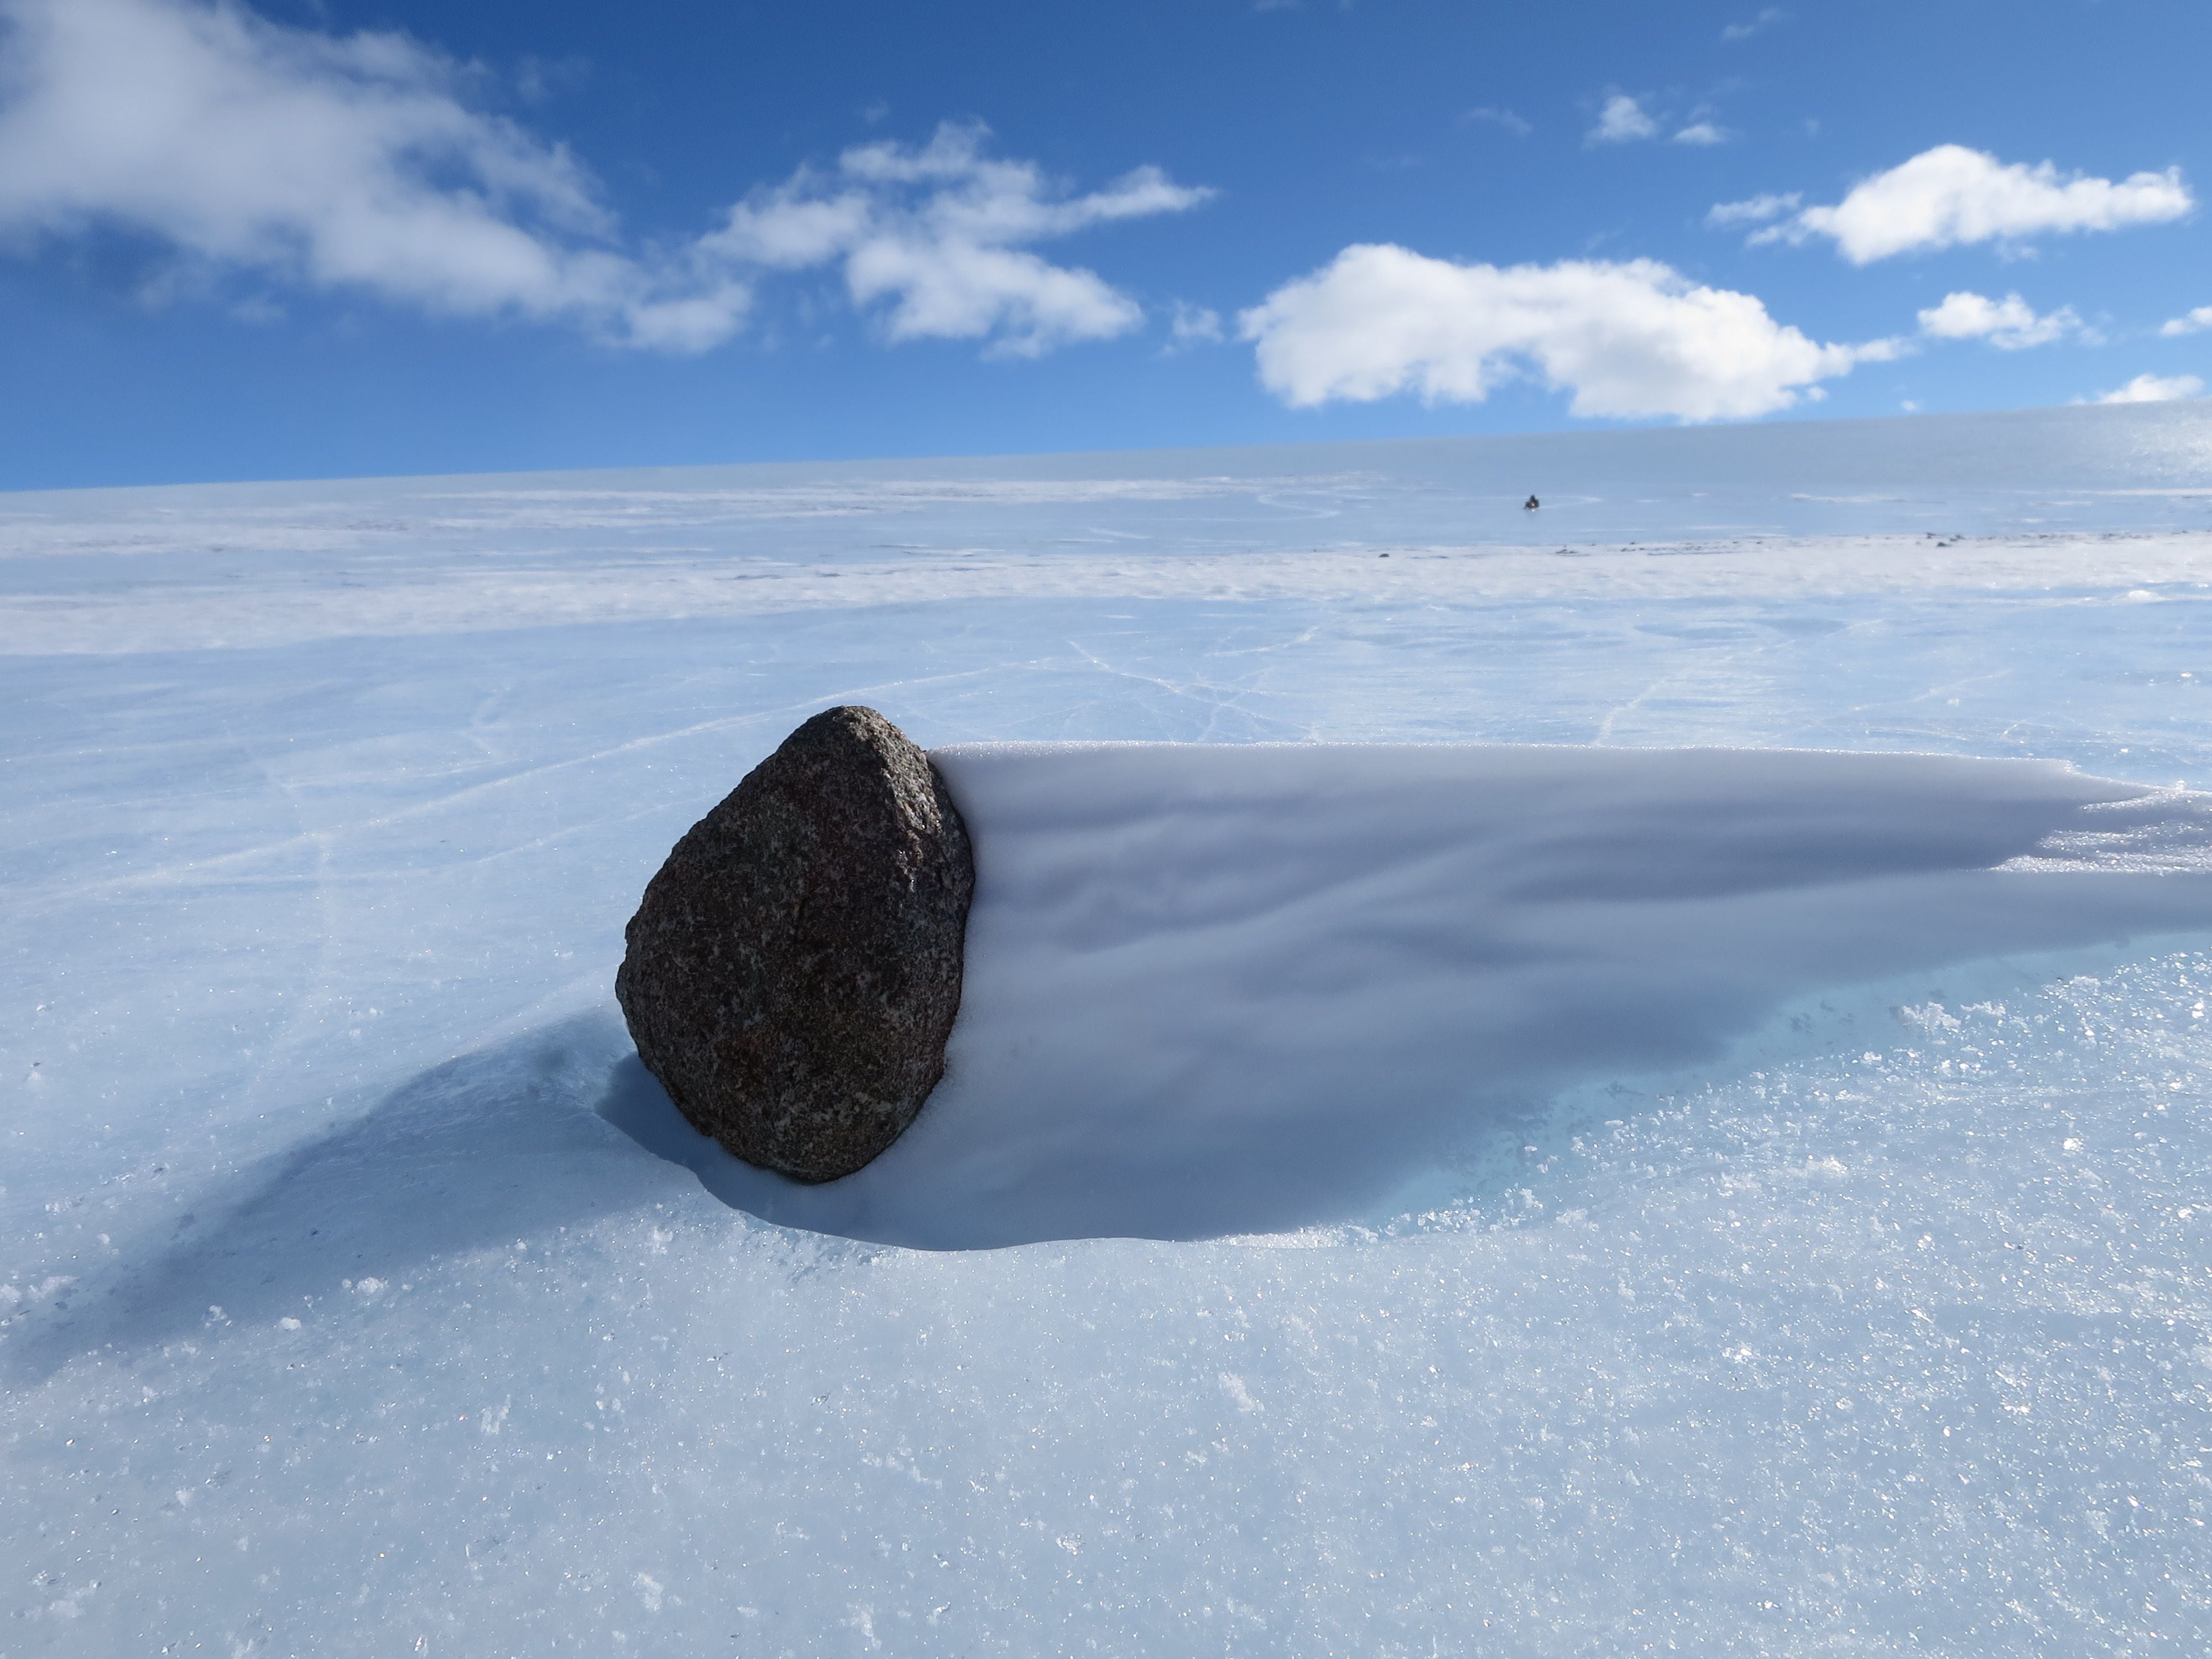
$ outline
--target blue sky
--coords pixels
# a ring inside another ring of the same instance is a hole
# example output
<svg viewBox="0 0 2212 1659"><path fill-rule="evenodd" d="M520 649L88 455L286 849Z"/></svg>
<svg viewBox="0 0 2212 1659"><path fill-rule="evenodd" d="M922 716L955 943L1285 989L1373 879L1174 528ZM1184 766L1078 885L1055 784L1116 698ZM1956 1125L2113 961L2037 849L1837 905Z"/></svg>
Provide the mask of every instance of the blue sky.
<svg viewBox="0 0 2212 1659"><path fill-rule="evenodd" d="M0 487L1190 445L2006 407L2201 392L2212 376L2212 276L2203 209L2212 9L2176 0L1534 6L1123 0L1123 4L368 4L301 0L0 0L0 286L7 405Z"/></svg>

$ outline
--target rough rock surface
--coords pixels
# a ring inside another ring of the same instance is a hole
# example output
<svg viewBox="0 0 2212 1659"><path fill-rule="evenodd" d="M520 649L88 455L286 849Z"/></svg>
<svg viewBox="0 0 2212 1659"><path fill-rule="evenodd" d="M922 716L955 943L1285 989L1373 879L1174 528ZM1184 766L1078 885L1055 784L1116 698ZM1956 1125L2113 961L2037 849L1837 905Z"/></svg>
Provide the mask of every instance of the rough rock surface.
<svg viewBox="0 0 2212 1659"><path fill-rule="evenodd" d="M641 1059L692 1124L744 1160L811 1182L833 1180L866 1165L906 1129L944 1073L945 1048L960 1000L965 923L975 880L969 841L957 809L926 754L874 709L842 706L809 719L675 845L630 922L616 991Z"/></svg>

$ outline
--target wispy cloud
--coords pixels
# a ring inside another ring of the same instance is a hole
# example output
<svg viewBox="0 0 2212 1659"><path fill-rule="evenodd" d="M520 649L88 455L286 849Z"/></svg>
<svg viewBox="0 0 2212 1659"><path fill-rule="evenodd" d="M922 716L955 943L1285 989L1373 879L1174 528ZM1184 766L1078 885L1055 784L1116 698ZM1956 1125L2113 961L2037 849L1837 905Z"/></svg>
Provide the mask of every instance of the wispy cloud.
<svg viewBox="0 0 2212 1659"><path fill-rule="evenodd" d="M1802 194L1796 191L1779 194L1764 194L1740 201L1714 205L1705 216L1705 223L1711 228L1722 228L1765 223L1796 210L1802 204Z"/></svg>
<svg viewBox="0 0 2212 1659"><path fill-rule="evenodd" d="M2081 174L2062 175L2052 162L2003 164L1993 155L1955 144L1939 145L1859 183L1836 205L1808 207L1754 234L1753 243L1830 239L1850 263L1863 264L1905 253L1988 242L2020 243L2044 234L2103 231L2172 221L2189 214L2196 204L2178 168L2138 173L2118 181ZM1740 203L1713 210L1716 216L1750 204ZM1709 215L1709 223L1729 222Z"/></svg>
<svg viewBox="0 0 2212 1659"><path fill-rule="evenodd" d="M1516 137L1527 137L1534 130L1529 122L1510 108L1483 106L1468 110L1462 118L1466 120L1495 125Z"/></svg>
<svg viewBox="0 0 2212 1659"><path fill-rule="evenodd" d="M1170 340L1166 349L1172 354L1202 345L1221 343L1226 338L1220 313L1212 308L1178 301L1174 303L1170 318Z"/></svg>
<svg viewBox="0 0 2212 1659"><path fill-rule="evenodd" d="M1621 93L1610 95L1601 108L1598 122L1587 134L1585 142L1591 144L1618 143L1648 140L1656 137L1660 130L1657 122L1646 112L1637 97Z"/></svg>
<svg viewBox="0 0 2212 1659"><path fill-rule="evenodd" d="M1782 9L1769 7L1762 9L1749 20L1727 24L1721 32L1720 38L1723 42L1735 42L1751 38L1789 20L1790 14Z"/></svg>
<svg viewBox="0 0 2212 1659"><path fill-rule="evenodd" d="M2050 343L2081 330L2081 319L2070 306L2039 316L2017 292L1996 301L1972 291L1950 292L1938 306L1917 312L1920 331L1929 337L1949 339L1982 338L2000 349L2017 350Z"/></svg>
<svg viewBox="0 0 2212 1659"><path fill-rule="evenodd" d="M1262 383L1285 403L1301 408L1340 400L1364 402L1411 392L1430 401L1482 402L1498 385L1523 375L1571 392L1576 416L1705 420L1757 416L1825 395L1817 382L1847 373L1855 364L1899 356L1899 342L1822 345L1772 319L1754 295L1695 284L1658 261L1574 261L1505 268L1448 262L1387 244L1346 247L1328 266L1284 285L1239 318L1241 334L1255 345Z"/></svg>
<svg viewBox="0 0 2212 1659"><path fill-rule="evenodd" d="M1666 131L1660 118L1641 97L1625 94L1610 94L1601 107L1597 122L1585 135L1585 146L1630 143L1656 139ZM1692 110L1687 119L1671 134L1672 143L1688 146L1713 146L1727 143L1732 135L1713 119L1710 106Z"/></svg>
<svg viewBox="0 0 2212 1659"><path fill-rule="evenodd" d="M2160 334L2170 337L2189 335L2212 328L2212 305L2196 307L2181 316L2170 319L2160 326Z"/></svg>
<svg viewBox="0 0 2212 1659"><path fill-rule="evenodd" d="M525 57L519 64L515 78L516 91L525 102L538 106L582 87L590 79L591 67L588 60L573 54L556 59L545 59L533 55Z"/></svg>

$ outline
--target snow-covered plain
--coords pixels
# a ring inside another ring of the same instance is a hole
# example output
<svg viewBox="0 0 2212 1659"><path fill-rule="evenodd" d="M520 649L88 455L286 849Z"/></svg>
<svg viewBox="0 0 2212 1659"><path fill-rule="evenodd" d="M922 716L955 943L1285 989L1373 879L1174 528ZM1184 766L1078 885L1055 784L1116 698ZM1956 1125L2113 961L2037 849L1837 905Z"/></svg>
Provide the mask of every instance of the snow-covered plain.
<svg viewBox="0 0 2212 1659"><path fill-rule="evenodd" d="M0 1291L0 1652L2191 1652L2212 1640L2212 906L2205 867L2212 410L2171 405L1997 416L1204 453L98 492L0 499L0 676L9 708ZM969 994L945 1091L875 1170L809 1193L720 1164L673 1135L611 1003L622 924L672 839L809 712L858 700L946 753L984 857ZM1549 744L1529 750L1066 748L1090 741Z"/></svg>

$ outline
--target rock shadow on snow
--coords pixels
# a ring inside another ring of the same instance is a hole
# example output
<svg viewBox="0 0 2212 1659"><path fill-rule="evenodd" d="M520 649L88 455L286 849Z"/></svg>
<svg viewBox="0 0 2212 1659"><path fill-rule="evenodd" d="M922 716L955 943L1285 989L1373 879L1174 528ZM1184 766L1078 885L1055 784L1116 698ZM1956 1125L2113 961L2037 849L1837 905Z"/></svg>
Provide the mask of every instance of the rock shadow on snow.
<svg viewBox="0 0 2212 1659"><path fill-rule="evenodd" d="M592 1109L611 1056L629 1048L611 1010L581 1016L428 1069L391 1091L363 1114L296 1148L246 1167L225 1193L196 1198L191 1214L76 1293L66 1313L44 1312L18 1328L4 1352L8 1369L33 1378L48 1375L78 1355L104 1350L137 1352L194 1335L210 1325L212 1308L237 1327L269 1323L366 1276L393 1280L435 1261L646 1206L671 1193L666 1167L639 1155Z"/></svg>

